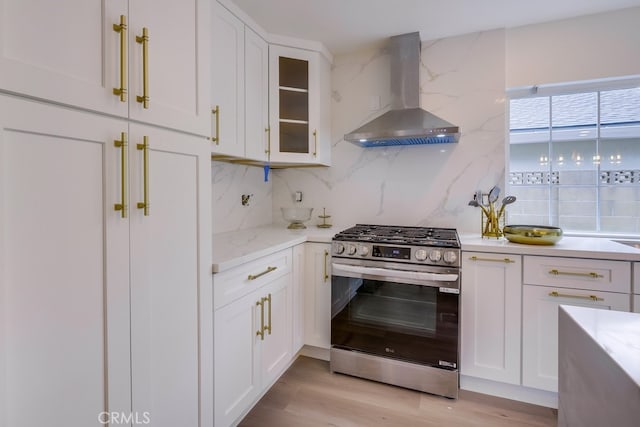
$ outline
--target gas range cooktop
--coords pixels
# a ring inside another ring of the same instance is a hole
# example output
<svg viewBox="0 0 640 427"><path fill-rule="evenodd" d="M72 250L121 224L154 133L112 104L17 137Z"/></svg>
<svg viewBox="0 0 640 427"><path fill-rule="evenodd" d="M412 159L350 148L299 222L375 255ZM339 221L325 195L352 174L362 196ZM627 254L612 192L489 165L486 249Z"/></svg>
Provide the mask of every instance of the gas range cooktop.
<svg viewBox="0 0 640 427"><path fill-rule="evenodd" d="M396 262L437 266L460 267L460 243L456 229L441 228L373 225L358 224L335 235L333 239L332 256L337 258L375 262Z"/></svg>
<svg viewBox="0 0 640 427"><path fill-rule="evenodd" d="M339 233L334 236L334 240L343 241L380 243L398 244L416 246L432 246L454 248L460 248L460 245L456 229L444 228L416 227L358 224Z"/></svg>

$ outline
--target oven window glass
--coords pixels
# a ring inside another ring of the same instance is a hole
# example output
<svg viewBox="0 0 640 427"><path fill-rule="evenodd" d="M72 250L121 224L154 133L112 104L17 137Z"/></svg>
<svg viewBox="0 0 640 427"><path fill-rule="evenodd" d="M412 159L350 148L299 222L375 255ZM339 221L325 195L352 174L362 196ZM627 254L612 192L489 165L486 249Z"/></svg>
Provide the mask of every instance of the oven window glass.
<svg viewBox="0 0 640 427"><path fill-rule="evenodd" d="M423 286L368 279L332 276L332 300L331 345L337 348L352 350L408 361L439 366L457 366L458 352L458 309L459 295L443 292L436 286Z"/></svg>
<svg viewBox="0 0 640 427"><path fill-rule="evenodd" d="M411 285L400 285L396 283L370 280L362 283L351 300L349 309L346 313L351 323L381 327L402 332L424 336L433 336L436 329L436 318L437 288Z"/></svg>

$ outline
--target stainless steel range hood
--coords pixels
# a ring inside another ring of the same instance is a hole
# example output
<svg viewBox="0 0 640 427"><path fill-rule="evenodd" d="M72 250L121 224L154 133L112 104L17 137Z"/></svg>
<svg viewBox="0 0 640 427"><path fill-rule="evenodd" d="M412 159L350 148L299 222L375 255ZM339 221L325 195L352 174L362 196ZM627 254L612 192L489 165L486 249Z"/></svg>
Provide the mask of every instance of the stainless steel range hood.
<svg viewBox="0 0 640 427"><path fill-rule="evenodd" d="M391 110L376 118L344 136L345 140L364 147L442 143L458 142L460 128L420 108L419 104L420 92L419 78L421 46L419 32L390 37L391 71Z"/></svg>

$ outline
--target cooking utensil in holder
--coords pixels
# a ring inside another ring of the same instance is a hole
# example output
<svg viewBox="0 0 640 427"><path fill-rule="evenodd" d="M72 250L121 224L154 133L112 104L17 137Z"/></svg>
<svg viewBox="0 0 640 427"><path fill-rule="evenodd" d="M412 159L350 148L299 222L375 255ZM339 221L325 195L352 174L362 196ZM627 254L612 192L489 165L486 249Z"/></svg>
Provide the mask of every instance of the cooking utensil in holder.
<svg viewBox="0 0 640 427"><path fill-rule="evenodd" d="M483 208L481 211L481 227L482 237L495 238L499 238L503 236L503 231L505 224L505 209L500 209L498 213L493 209L488 210L489 215L485 214L485 210Z"/></svg>

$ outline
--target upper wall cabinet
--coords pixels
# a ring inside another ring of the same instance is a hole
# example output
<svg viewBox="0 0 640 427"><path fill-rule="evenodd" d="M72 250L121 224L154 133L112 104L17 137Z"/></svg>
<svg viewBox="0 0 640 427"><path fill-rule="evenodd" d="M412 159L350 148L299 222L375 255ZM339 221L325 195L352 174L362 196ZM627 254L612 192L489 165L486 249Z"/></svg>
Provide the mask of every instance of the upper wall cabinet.
<svg viewBox="0 0 640 427"><path fill-rule="evenodd" d="M211 107L212 151L214 155L261 161L268 161L268 45L265 40L249 28L238 18L216 1L212 1L211 20Z"/></svg>
<svg viewBox="0 0 640 427"><path fill-rule="evenodd" d="M0 20L2 24L0 35L0 90L26 95L55 102L202 135L209 134L209 101L203 94L208 94L208 74L209 63L206 59L208 36L208 2L204 0L189 0L178 3L170 0L109 0L65 0L61 2L39 2L37 6L21 0L0 0Z"/></svg>
<svg viewBox="0 0 640 427"><path fill-rule="evenodd" d="M270 45L270 90L269 94L271 134L271 160L275 162L283 162L330 165L330 145L329 94L330 67L319 52L274 45Z"/></svg>

